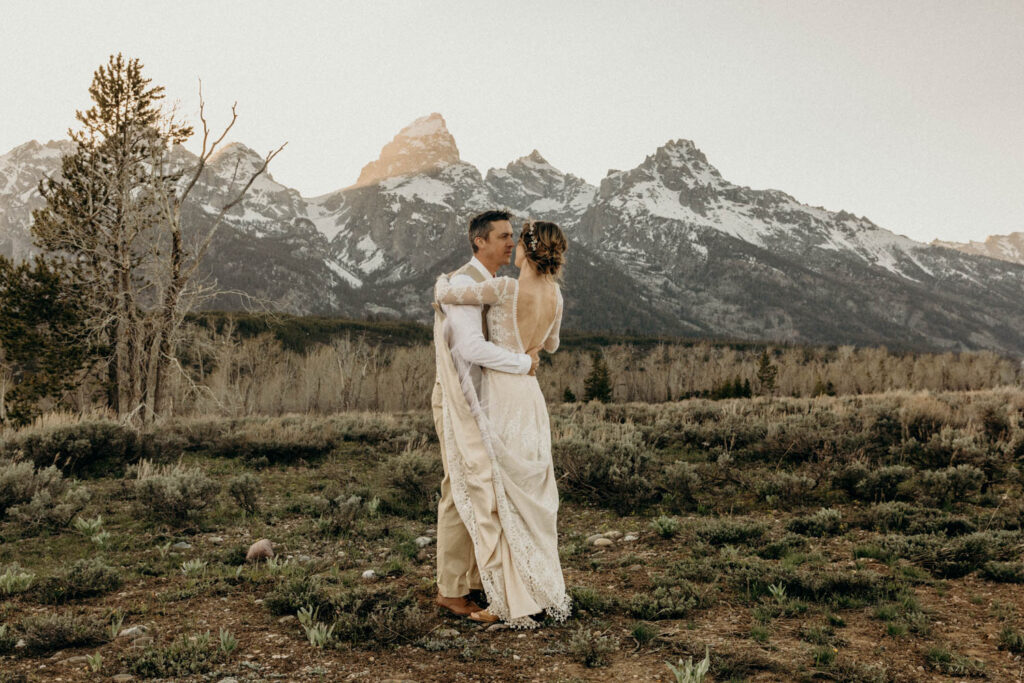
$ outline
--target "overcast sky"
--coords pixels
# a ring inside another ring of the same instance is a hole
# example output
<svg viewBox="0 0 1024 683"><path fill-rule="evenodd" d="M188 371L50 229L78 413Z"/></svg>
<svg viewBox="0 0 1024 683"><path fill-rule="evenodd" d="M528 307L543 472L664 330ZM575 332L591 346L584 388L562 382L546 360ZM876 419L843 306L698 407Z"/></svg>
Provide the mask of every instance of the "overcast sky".
<svg viewBox="0 0 1024 683"><path fill-rule="evenodd" d="M865 215L880 225L918 240L967 240L1024 229L1024 0L700 1L417 2L189 1L166 3L102 0L63 2L0 0L0 154L30 139L63 139L77 109L89 107L88 87L93 71L115 51L141 59L154 83L163 85L186 117L196 121L198 78L202 78L211 123L226 124L232 101L238 101L239 119L231 137L263 153L285 141L289 144L270 169L276 179L310 197L349 185L395 133L415 118L436 111L443 114L465 160L481 168L500 167L536 148L555 166L597 184L609 169L631 169L669 139L691 138L728 180L744 186L781 189L805 203Z"/></svg>

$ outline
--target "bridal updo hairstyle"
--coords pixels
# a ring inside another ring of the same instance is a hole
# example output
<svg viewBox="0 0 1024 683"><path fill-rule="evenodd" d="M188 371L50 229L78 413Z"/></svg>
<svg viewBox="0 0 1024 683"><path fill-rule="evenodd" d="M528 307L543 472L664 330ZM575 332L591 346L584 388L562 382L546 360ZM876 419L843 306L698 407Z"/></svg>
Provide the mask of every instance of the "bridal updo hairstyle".
<svg viewBox="0 0 1024 683"><path fill-rule="evenodd" d="M560 227L555 223L543 221L528 221L524 224L520 239L524 246L525 257L535 266L538 272L543 275L557 276L565 262L565 253L567 249L567 241Z"/></svg>

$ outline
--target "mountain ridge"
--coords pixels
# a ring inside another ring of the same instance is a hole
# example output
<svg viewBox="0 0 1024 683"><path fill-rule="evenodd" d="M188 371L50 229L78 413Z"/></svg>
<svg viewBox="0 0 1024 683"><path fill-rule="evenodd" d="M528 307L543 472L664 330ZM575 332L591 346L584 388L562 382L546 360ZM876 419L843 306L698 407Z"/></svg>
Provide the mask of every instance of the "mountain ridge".
<svg viewBox="0 0 1024 683"><path fill-rule="evenodd" d="M365 166L355 184L315 197L304 197L265 174L229 215L208 261L207 272L223 286L256 295L287 312L387 316L426 321L432 278L469 257L466 227L470 215L487 208L509 208L519 221L527 217L553 220L562 226L571 242L565 276L567 326L586 331L635 332L817 343L906 346L931 350L989 349L1024 355L1024 266L912 240L850 213L806 205L779 189L756 190L727 181L691 139L666 141L632 170L612 171L596 186L552 166L537 149L485 174L464 160L440 113L416 119L384 145L378 158ZM59 167L60 140L47 149L32 140L0 158L0 252L25 258L31 197L26 178ZM208 222L230 187L236 164L242 179L263 157L239 142L221 149L205 171L189 216L197 229ZM241 305L223 296L214 303L227 308Z"/></svg>

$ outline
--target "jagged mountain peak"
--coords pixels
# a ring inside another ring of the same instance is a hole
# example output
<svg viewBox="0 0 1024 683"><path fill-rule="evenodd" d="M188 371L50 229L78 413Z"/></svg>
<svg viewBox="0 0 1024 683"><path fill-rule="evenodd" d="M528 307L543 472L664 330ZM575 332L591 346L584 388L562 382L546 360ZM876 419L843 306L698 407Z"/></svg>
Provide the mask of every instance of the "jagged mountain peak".
<svg viewBox="0 0 1024 683"><path fill-rule="evenodd" d="M47 157L58 158L69 151L74 147L74 143L64 140L51 140L43 144L34 139L15 147L0 157L0 159L17 160L29 158L40 158Z"/></svg>
<svg viewBox="0 0 1024 683"><path fill-rule="evenodd" d="M722 177L718 170L708 162L706 155L689 139L676 139L667 142L656 150L654 154L647 158L642 166L656 166L660 169L678 169L685 174L707 183L721 181Z"/></svg>
<svg viewBox="0 0 1024 683"><path fill-rule="evenodd" d="M461 163L460 155L454 138L448 130L444 118L437 112L417 119L403 129L388 143L382 148L379 158L363 167L355 186L365 186L393 177L429 171L446 166Z"/></svg>

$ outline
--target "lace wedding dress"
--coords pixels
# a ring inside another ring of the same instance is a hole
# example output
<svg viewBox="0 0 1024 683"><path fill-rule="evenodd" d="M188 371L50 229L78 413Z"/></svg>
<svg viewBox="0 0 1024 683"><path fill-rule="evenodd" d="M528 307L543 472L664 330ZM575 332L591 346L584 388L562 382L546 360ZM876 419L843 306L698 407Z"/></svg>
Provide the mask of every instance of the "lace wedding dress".
<svg viewBox="0 0 1024 683"><path fill-rule="evenodd" d="M559 500L552 463L550 423L545 401L536 377L483 370L479 397L476 393L467 370L454 361L459 387L453 390L454 380L448 384L444 415L446 447L454 502L472 538L489 610L514 628L533 628L538 624L528 616L542 611L559 622L569 617L571 601L566 592L559 560L556 525ZM490 341L510 351L525 353L517 322L518 280L503 276L472 285L451 285L447 276L440 276L435 286L436 303L490 305L487 319ZM547 329L542 347L550 353L558 348L563 299L556 285L557 303L555 315ZM456 391L468 401L472 420L468 428L478 440L458 440L451 435L460 433L459 416L452 403L463 399ZM440 348L438 370L440 378L451 355ZM441 327L435 323L435 341Z"/></svg>

